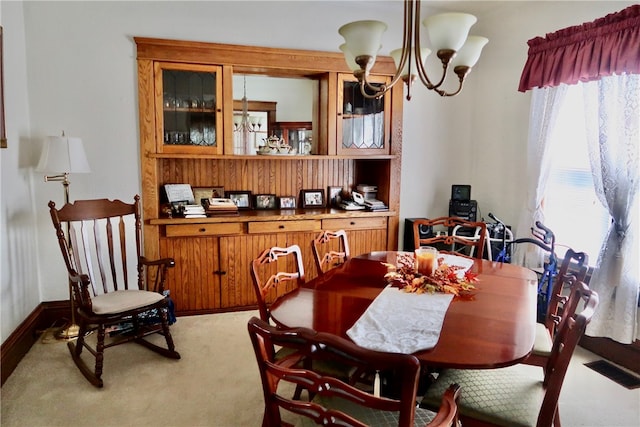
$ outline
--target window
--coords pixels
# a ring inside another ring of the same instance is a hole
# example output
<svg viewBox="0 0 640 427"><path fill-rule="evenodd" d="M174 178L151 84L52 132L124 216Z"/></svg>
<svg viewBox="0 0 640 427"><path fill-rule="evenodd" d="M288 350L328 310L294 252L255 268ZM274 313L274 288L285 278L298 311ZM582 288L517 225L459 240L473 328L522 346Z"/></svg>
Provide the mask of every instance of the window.
<svg viewBox="0 0 640 427"><path fill-rule="evenodd" d="M552 162L547 189L544 200L545 224L556 233L557 250L558 256L562 257L567 247L590 254L590 265L594 266L610 223L610 216L597 197L595 192L589 159L585 127L582 84L570 85L558 116L556 125L551 136L549 154Z"/></svg>

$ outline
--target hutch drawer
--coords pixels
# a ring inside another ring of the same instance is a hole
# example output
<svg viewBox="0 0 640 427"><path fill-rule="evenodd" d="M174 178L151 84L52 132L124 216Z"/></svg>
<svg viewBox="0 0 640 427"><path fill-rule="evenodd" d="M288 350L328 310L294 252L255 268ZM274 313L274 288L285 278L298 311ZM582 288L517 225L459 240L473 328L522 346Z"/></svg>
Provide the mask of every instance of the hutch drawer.
<svg viewBox="0 0 640 427"><path fill-rule="evenodd" d="M321 228L321 220L296 220L294 221L277 221L255 222L250 222L248 225L248 234L265 233L292 232L309 231L319 231Z"/></svg>
<svg viewBox="0 0 640 427"><path fill-rule="evenodd" d="M166 237L172 237L204 236L225 235L240 234L244 232L242 223L237 222L237 223L195 224L171 225L166 225Z"/></svg>
<svg viewBox="0 0 640 427"><path fill-rule="evenodd" d="M334 230L343 229L347 230L360 229L383 229L387 227L387 221L386 217L374 217L370 218L347 218L325 219L322 220L322 228L326 230Z"/></svg>

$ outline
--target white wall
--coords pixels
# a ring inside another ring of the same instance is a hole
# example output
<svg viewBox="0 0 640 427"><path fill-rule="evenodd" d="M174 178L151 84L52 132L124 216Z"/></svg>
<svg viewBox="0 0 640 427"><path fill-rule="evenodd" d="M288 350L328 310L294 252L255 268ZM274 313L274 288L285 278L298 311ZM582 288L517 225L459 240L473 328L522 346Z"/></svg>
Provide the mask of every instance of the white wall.
<svg viewBox="0 0 640 427"><path fill-rule="evenodd" d="M1 2L0 7L0 22L3 28L3 48L5 103L5 113L8 148L0 150L0 193L1 197L0 220L0 315L1 337L2 343L8 336L42 300L38 275L37 260L38 231L36 227L36 213L34 187L38 185L34 183L34 177L30 169L32 155L26 71L25 52L25 36L24 32L22 2Z"/></svg>
<svg viewBox="0 0 640 427"><path fill-rule="evenodd" d="M1 341L5 339L41 301L68 299L66 278L46 208L49 199L62 204L62 189L59 183L43 183L41 175L33 172L44 137L65 131L67 135L82 137L92 169L91 174L71 176L71 199L102 197L128 199L140 192L137 90L134 36L139 36L291 48L337 51L342 40L336 29L346 22L361 19L380 19L390 24L382 46L384 54L401 43L402 4L397 1L362 1L210 2L153 1L131 2L1 2L1 20L5 30L5 84L9 148L0 152L2 168L1 257L2 262ZM470 2L483 9L475 32L491 39L460 96L443 99L416 86L412 101L405 104L401 209L401 218L446 214L451 184L472 184L472 194L485 214L491 210L512 224L522 203L529 95L517 93L517 84L526 56L528 39L567 26L582 23L621 9L634 2L601 2Z"/></svg>

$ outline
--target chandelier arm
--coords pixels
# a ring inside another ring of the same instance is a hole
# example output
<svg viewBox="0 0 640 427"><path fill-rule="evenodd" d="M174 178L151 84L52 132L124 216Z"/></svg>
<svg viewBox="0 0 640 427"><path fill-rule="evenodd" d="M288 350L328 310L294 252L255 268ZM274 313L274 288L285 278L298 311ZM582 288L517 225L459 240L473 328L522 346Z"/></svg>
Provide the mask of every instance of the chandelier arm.
<svg viewBox="0 0 640 427"><path fill-rule="evenodd" d="M363 97L369 99L376 99L382 96L392 87L384 84L378 87L372 85L367 81L363 78L360 82L360 91ZM373 94L367 93L367 87L375 92Z"/></svg>
<svg viewBox="0 0 640 427"><path fill-rule="evenodd" d="M420 67L421 74L419 73L420 78L423 83L429 90L433 90L439 88L443 83L447 75L448 69L449 64L452 58L456 56L456 51L447 49L442 49L437 52L438 59L440 58L442 65L442 75L438 83L434 84L430 81L424 68L425 67Z"/></svg>
<svg viewBox="0 0 640 427"><path fill-rule="evenodd" d="M459 78L459 85L458 89L454 92L447 92L443 90L436 88L434 89L440 96L445 97L449 97L454 96L461 92L463 88L464 81L465 77L468 72L467 70L467 73L466 73L462 75L458 74ZM458 68L457 66L456 69Z"/></svg>
<svg viewBox="0 0 640 427"><path fill-rule="evenodd" d="M365 98L372 99L378 98L382 96L402 78L402 71L407 62L411 63L411 43L413 36L413 30L414 16L419 23L419 15L414 15L414 3L418 4L417 9L418 11L420 1L410 0L404 0L404 15L403 32L402 53L401 58L394 75L389 83L385 85L377 86L372 85L367 78L369 75L368 67L358 62L356 57L356 62L361 66L361 70L357 70L354 74L360 82L361 93ZM367 92L367 89L373 90L374 94ZM408 90L407 99L411 98Z"/></svg>
<svg viewBox="0 0 640 427"><path fill-rule="evenodd" d="M420 34L420 24L421 8L420 1L417 1L415 5L415 14L418 18L414 23L414 50L416 58L416 73L419 77L422 83L430 90L438 86L433 85L429 78L425 68L423 59L421 55ZM443 77L440 83L444 80L444 74Z"/></svg>

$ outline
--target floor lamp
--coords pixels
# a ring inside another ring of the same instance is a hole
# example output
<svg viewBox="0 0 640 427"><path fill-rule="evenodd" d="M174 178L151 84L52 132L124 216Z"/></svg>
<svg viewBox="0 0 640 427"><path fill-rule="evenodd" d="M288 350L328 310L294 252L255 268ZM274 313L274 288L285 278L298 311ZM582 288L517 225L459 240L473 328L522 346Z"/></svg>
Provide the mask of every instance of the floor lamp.
<svg viewBox="0 0 640 427"><path fill-rule="evenodd" d="M69 174L74 173L89 173L90 169L83 146L81 139L76 137L69 137L65 136L63 131L62 136L50 136L46 139L36 171L47 173L44 177L44 182L54 181L61 182L63 186L65 204L69 203ZM78 335L79 328L75 321L75 308L71 284L69 281L69 290L71 313L71 321L57 334L57 338L67 340L75 339ZM67 236L69 236L69 226L67 223ZM68 239L69 245L71 245L70 239Z"/></svg>

